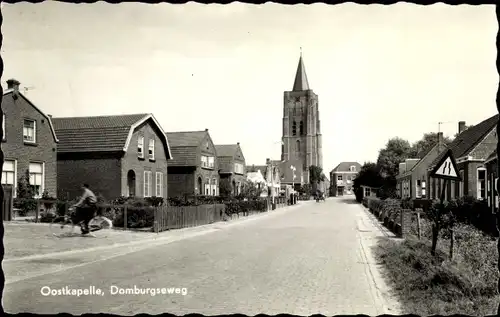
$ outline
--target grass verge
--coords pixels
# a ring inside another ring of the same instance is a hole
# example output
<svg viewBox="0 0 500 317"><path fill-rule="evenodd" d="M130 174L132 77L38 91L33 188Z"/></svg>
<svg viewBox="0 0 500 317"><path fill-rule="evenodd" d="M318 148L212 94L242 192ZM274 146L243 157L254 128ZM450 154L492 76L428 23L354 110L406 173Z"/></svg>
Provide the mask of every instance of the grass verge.
<svg viewBox="0 0 500 317"><path fill-rule="evenodd" d="M400 300L405 314L415 314L420 316L462 314L476 316L483 316L495 314L498 305L497 288L498 275L496 264L497 258L496 241L482 234L473 227L462 225L455 229L456 240L453 260L449 260L449 240L441 238L439 242L436 256L430 255L431 243L429 235L425 234L420 241L414 235L403 241L398 241L381 238L374 252L377 259L384 267L384 276Z"/></svg>

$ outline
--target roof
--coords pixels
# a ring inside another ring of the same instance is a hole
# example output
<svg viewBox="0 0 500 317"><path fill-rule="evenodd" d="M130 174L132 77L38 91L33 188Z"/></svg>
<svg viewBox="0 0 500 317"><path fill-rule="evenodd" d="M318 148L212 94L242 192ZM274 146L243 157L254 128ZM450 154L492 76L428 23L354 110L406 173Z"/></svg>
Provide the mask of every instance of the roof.
<svg viewBox="0 0 500 317"><path fill-rule="evenodd" d="M432 151L440 145L436 142L437 143L426 151L421 151L418 159L418 162L412 166L412 168L397 176L398 179L402 177L406 177L407 176L416 169ZM443 148L443 152L447 148L445 144L442 144ZM405 163L406 161L402 162L400 163ZM437 154L440 155L441 153ZM408 159L411 160L413 159Z"/></svg>
<svg viewBox="0 0 500 317"><path fill-rule="evenodd" d="M219 157L233 157L236 153L238 149L238 144L227 144L225 145L215 145L216 150L218 158Z"/></svg>
<svg viewBox="0 0 500 317"><path fill-rule="evenodd" d="M300 56L296 74L294 83L293 87L293 91L301 91L310 90L309 85L305 69L304 63L302 57L302 53Z"/></svg>
<svg viewBox="0 0 500 317"><path fill-rule="evenodd" d="M498 114L485 120L480 123L465 130L456 137L447 147L452 151L454 157L457 159L467 155L473 150L475 146L483 140L486 136L489 133L495 128L498 122L499 116ZM443 157L447 153L444 151L438 155L434 161L430 164L429 169L435 166Z"/></svg>
<svg viewBox="0 0 500 317"><path fill-rule="evenodd" d="M356 168L356 172L358 172L360 171L362 166L357 162L340 162L331 172L331 173L340 172L350 172L350 168L351 166L355 166Z"/></svg>
<svg viewBox="0 0 500 317"><path fill-rule="evenodd" d="M79 117L67 117L53 118L54 127L60 139L58 146L58 153L107 152L123 151L126 152L130 143L134 130L140 125L148 120L152 120L159 130L159 134L166 147L166 158L171 160L172 156L167 138L162 128L152 114L129 114L127 115L101 116Z"/></svg>
<svg viewBox="0 0 500 317"><path fill-rule="evenodd" d="M493 161L497 159L497 152L496 150L492 152L485 161L485 163L488 163Z"/></svg>
<svg viewBox="0 0 500 317"><path fill-rule="evenodd" d="M20 92L18 90L17 93L20 96L31 106L43 116L44 116L49 124L55 143L59 143L59 141L56 132L54 128L53 121L50 116L49 116L42 111L32 102L25 96ZM7 89L3 91L3 97L13 93L16 90L12 89Z"/></svg>
<svg viewBox="0 0 500 317"><path fill-rule="evenodd" d="M260 170L265 178L266 175L265 174L267 169L267 165L249 165L251 166L246 166L246 169L247 173L258 172L256 171Z"/></svg>
<svg viewBox="0 0 500 317"><path fill-rule="evenodd" d="M197 152L199 147L201 143L209 133L205 130L203 131L191 131L171 132L167 132L167 137L170 143L172 151L174 158L169 162L169 166L198 166L197 157Z"/></svg>

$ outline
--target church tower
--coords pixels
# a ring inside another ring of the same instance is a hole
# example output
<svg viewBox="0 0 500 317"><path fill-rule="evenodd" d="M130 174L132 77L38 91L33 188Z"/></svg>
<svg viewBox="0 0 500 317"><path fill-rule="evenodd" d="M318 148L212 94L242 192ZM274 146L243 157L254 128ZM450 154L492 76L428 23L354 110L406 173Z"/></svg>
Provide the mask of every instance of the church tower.
<svg viewBox="0 0 500 317"><path fill-rule="evenodd" d="M321 134L318 104L318 96L310 89L301 52L292 91L284 91L283 121L281 160L300 160L302 163L302 167L296 166L297 169L302 168L304 175L304 182L309 184L309 166L314 165L322 167L322 138Z"/></svg>

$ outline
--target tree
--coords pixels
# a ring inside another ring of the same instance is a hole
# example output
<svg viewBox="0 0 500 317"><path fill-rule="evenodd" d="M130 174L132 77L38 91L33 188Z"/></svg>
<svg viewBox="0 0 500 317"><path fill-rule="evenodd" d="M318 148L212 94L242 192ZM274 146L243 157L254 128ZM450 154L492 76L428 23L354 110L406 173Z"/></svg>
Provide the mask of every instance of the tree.
<svg viewBox="0 0 500 317"><path fill-rule="evenodd" d="M384 180L380 173L379 167L374 163L369 162L365 162L361 169L357 174L353 182L353 189L357 200L360 201L362 196L361 187L362 185L376 188L380 187L384 184Z"/></svg>
<svg viewBox="0 0 500 317"><path fill-rule="evenodd" d="M379 151L379 155L377 160L377 164L380 169L380 173L382 177L392 180L397 176L399 168L399 163L410 157L411 151L411 147L409 142L398 137L396 137L391 139L387 142L386 147Z"/></svg>
<svg viewBox="0 0 500 317"><path fill-rule="evenodd" d="M241 184L241 192L239 196L242 198L252 199L256 198L260 196L261 192L258 188L258 184L256 184L248 180L244 180Z"/></svg>
<svg viewBox="0 0 500 317"><path fill-rule="evenodd" d="M34 193L33 188L30 184L29 170L26 170L24 174L20 177L18 181L17 192L17 197L21 199L33 199L34 197Z"/></svg>
<svg viewBox="0 0 500 317"><path fill-rule="evenodd" d="M233 191L233 187L231 183L230 179L226 178L220 180L219 192L221 196L225 196L226 197L232 195Z"/></svg>
<svg viewBox="0 0 500 317"><path fill-rule="evenodd" d="M438 141L438 133L432 132L428 133L425 133L422 138L414 143L411 147L410 153L410 157L415 158L420 158L419 154L423 153L427 153L430 149L436 145ZM449 145L452 141L452 139L448 137L444 137L442 142L446 145Z"/></svg>
<svg viewBox="0 0 500 317"><path fill-rule="evenodd" d="M309 183L311 184L313 191L317 191L317 185L321 182L325 181L326 178L321 167L313 165L312 164L309 168Z"/></svg>

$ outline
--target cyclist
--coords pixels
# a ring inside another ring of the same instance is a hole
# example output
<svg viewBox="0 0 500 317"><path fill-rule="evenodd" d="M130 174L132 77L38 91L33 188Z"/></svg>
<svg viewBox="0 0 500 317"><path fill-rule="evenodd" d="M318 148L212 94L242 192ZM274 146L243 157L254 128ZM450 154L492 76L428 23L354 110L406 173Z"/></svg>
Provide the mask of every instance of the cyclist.
<svg viewBox="0 0 500 317"><path fill-rule="evenodd" d="M86 234L90 233L89 227L88 225L90 221L94 216L97 209L96 205L97 201L95 194L90 190L88 184L82 184L83 193L79 201L73 206L76 210L76 223L81 223L81 233Z"/></svg>

